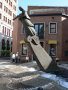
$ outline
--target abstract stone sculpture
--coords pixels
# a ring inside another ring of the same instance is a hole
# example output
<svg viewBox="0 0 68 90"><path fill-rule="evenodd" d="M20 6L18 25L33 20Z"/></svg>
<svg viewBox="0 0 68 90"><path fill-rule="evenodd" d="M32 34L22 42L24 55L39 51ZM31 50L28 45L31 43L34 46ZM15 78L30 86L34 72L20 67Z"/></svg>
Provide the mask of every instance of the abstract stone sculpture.
<svg viewBox="0 0 68 90"><path fill-rule="evenodd" d="M19 14L15 19L14 17L14 21L16 18L19 18L23 24L23 25L25 28L27 39L27 40L31 46L32 49L36 57L36 59L37 63L41 70L48 72L54 72L58 70L57 64L56 64L54 60L52 60L52 59L47 53L44 49L40 44L40 42L36 32L34 28L34 25L31 23L30 18L27 13L27 11L26 13L22 7L19 7L19 10L23 13Z"/></svg>

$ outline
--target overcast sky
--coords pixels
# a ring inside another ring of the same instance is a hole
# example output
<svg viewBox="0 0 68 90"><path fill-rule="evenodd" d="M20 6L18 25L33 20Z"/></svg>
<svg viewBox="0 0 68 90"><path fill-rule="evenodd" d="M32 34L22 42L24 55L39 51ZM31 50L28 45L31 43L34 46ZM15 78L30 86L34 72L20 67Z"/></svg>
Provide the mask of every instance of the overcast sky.
<svg viewBox="0 0 68 90"><path fill-rule="evenodd" d="M68 7L68 0L18 0L18 7L21 6L27 11L28 6L61 6ZM18 8L17 13L18 15L20 12Z"/></svg>

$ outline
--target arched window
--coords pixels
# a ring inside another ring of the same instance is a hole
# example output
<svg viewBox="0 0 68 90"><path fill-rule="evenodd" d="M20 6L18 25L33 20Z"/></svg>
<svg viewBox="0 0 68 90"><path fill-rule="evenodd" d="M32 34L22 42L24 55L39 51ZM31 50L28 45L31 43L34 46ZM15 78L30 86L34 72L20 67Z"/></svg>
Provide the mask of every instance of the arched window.
<svg viewBox="0 0 68 90"><path fill-rule="evenodd" d="M6 45L6 49L9 50L10 50L10 47L9 40L7 40Z"/></svg>
<svg viewBox="0 0 68 90"><path fill-rule="evenodd" d="M5 50L6 46L5 48L5 39L2 39L2 50Z"/></svg>
<svg viewBox="0 0 68 90"><path fill-rule="evenodd" d="M11 41L11 53L12 51L12 45L13 43Z"/></svg>

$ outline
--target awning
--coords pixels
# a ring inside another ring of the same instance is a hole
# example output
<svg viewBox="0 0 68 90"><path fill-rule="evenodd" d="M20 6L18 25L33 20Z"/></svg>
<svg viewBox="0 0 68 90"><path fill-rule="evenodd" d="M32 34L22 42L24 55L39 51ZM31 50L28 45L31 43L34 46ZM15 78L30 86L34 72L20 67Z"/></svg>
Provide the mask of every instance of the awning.
<svg viewBox="0 0 68 90"><path fill-rule="evenodd" d="M22 41L21 39L20 44L26 44L27 42L26 43L23 39Z"/></svg>
<svg viewBox="0 0 68 90"><path fill-rule="evenodd" d="M50 40L49 39L48 44L57 44L57 40Z"/></svg>

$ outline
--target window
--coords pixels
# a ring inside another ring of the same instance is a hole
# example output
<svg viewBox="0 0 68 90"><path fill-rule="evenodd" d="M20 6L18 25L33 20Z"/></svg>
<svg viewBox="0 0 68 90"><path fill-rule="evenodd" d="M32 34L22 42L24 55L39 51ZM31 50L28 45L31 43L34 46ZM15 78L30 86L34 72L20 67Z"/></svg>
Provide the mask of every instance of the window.
<svg viewBox="0 0 68 90"><path fill-rule="evenodd" d="M8 14L11 16L12 15L12 11L8 10Z"/></svg>
<svg viewBox="0 0 68 90"><path fill-rule="evenodd" d="M16 12L16 6L14 4L13 8Z"/></svg>
<svg viewBox="0 0 68 90"><path fill-rule="evenodd" d="M8 8L6 6L6 14L8 12Z"/></svg>
<svg viewBox="0 0 68 90"><path fill-rule="evenodd" d="M10 6L10 2L12 1L9 0L9 4Z"/></svg>
<svg viewBox="0 0 68 90"><path fill-rule="evenodd" d="M3 25L2 33L4 34L4 27Z"/></svg>
<svg viewBox="0 0 68 90"><path fill-rule="evenodd" d="M7 0L7 2L8 4L8 0Z"/></svg>
<svg viewBox="0 0 68 90"><path fill-rule="evenodd" d="M8 27L7 29L7 37L8 35Z"/></svg>
<svg viewBox="0 0 68 90"><path fill-rule="evenodd" d="M6 23L7 21L7 16L5 19Z"/></svg>
<svg viewBox="0 0 68 90"><path fill-rule="evenodd" d="M4 5L4 10L5 12L6 8Z"/></svg>
<svg viewBox="0 0 68 90"><path fill-rule="evenodd" d="M5 48L6 45L5 44L5 39L2 39L2 50L5 50L6 46Z"/></svg>
<svg viewBox="0 0 68 90"><path fill-rule="evenodd" d="M10 35L10 28L9 30L9 37Z"/></svg>
<svg viewBox="0 0 68 90"><path fill-rule="evenodd" d="M6 26L5 28L5 36L6 34Z"/></svg>
<svg viewBox="0 0 68 90"><path fill-rule="evenodd" d="M17 0L13 0L16 2L17 2Z"/></svg>
<svg viewBox="0 0 68 90"><path fill-rule="evenodd" d="M55 23L50 23L50 33L55 34L53 33L57 33L57 24Z"/></svg>
<svg viewBox="0 0 68 90"><path fill-rule="evenodd" d="M0 1L0 8L2 8L2 3Z"/></svg>
<svg viewBox="0 0 68 90"><path fill-rule="evenodd" d="M0 13L0 18L1 20L2 16Z"/></svg>
<svg viewBox="0 0 68 90"><path fill-rule="evenodd" d="M22 50L21 48L22 52L21 50L21 55L27 55L27 44L22 44Z"/></svg>
<svg viewBox="0 0 68 90"><path fill-rule="evenodd" d="M54 44L50 44L50 56L53 56L51 57L56 56L56 45Z"/></svg>
<svg viewBox="0 0 68 90"><path fill-rule="evenodd" d="M10 26L11 24L11 19L10 21Z"/></svg>
<svg viewBox="0 0 68 90"><path fill-rule="evenodd" d="M16 15L13 13L13 17L14 19Z"/></svg>
<svg viewBox="0 0 68 90"><path fill-rule="evenodd" d="M3 18L4 22L5 20L5 15Z"/></svg>
<svg viewBox="0 0 68 90"><path fill-rule="evenodd" d="M10 36L10 29L7 28L6 35L9 36Z"/></svg>
<svg viewBox="0 0 68 90"><path fill-rule="evenodd" d="M34 27L36 31L38 36L40 37L38 38L44 38L44 23L37 23L33 25L35 26Z"/></svg>
<svg viewBox="0 0 68 90"><path fill-rule="evenodd" d="M11 8L12 6L12 1L11 3Z"/></svg>
<svg viewBox="0 0 68 90"><path fill-rule="evenodd" d="M68 51L65 51L64 54L66 56L68 56Z"/></svg>
<svg viewBox="0 0 68 90"><path fill-rule="evenodd" d="M9 18L8 20L8 25L9 23Z"/></svg>
<svg viewBox="0 0 68 90"><path fill-rule="evenodd" d="M6 22L8 22L7 16L6 18L4 15L3 20Z"/></svg>
<svg viewBox="0 0 68 90"><path fill-rule="evenodd" d="M6 49L9 50L10 50L10 44L8 39L6 42Z"/></svg>
<svg viewBox="0 0 68 90"><path fill-rule="evenodd" d="M10 10L5 6L4 7L4 11L10 15L11 17L12 15L12 11Z"/></svg>

